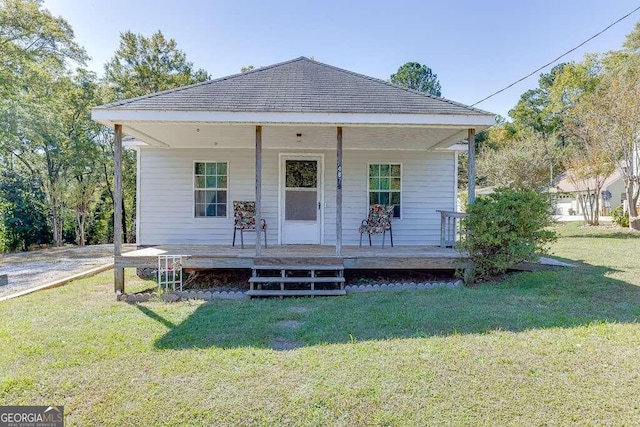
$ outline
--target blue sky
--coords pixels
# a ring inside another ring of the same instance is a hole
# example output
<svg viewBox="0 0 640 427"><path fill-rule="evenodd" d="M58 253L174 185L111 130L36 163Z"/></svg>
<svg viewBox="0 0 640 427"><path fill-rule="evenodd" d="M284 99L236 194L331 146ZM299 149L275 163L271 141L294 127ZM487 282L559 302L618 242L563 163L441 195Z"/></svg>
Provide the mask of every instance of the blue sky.
<svg viewBox="0 0 640 427"><path fill-rule="evenodd" d="M175 39L196 67L206 69L214 78L236 73L245 65L263 66L302 56L313 56L316 60L385 80L406 61L417 61L430 66L438 75L445 98L471 104L525 75L586 39L639 5L629 0L459 1L334 1L267 1L261 0L227 1L47 0L44 6L54 14L63 16L73 26L78 41L92 58L88 67L101 74L105 62L112 57L119 44L119 33L127 30L148 35L159 29L167 36ZM585 52L602 52L620 48L625 36L640 19L640 10L569 56L567 60L580 60ZM505 116L524 91L538 85L536 76L477 106Z"/></svg>

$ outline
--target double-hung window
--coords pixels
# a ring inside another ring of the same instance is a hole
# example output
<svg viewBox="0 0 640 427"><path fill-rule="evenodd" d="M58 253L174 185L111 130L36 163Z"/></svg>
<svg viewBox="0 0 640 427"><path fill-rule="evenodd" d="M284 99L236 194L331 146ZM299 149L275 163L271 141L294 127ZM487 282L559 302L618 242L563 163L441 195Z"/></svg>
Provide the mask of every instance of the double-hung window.
<svg viewBox="0 0 640 427"><path fill-rule="evenodd" d="M195 217L227 217L228 173L228 167L227 162L195 162L194 167L194 197L195 205L194 207Z"/></svg>
<svg viewBox="0 0 640 427"><path fill-rule="evenodd" d="M390 205L394 205L394 218L400 218L401 212L401 164L379 163L381 164L370 164L368 175L368 191L369 205L375 204Z"/></svg>

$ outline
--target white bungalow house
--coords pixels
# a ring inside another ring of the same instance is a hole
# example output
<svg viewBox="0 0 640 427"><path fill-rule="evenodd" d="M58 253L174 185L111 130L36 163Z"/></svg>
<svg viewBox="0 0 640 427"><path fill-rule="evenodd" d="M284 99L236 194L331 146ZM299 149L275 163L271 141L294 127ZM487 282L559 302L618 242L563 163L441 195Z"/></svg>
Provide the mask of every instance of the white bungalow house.
<svg viewBox="0 0 640 427"><path fill-rule="evenodd" d="M359 227L371 204L394 205L393 222L394 248L379 249L381 236L374 236L375 256L396 253L400 262L440 245L441 211L456 211L457 194L457 148L462 140L473 140L476 132L494 124L494 115L484 111L302 57L244 73L93 108L93 119L116 130L116 161L118 165L123 133L135 138L138 156L137 241L140 247L152 246L185 253L199 248L210 255L208 263L194 255L191 260L198 266L230 266L229 257L242 258L245 268L279 248L288 248L290 254L310 253L314 247L318 254L331 255L348 267L350 259L358 259ZM257 221L266 220L268 249L252 243L265 239L261 233L249 233L244 245L251 244L251 250L232 247L234 220L232 201L255 201ZM138 264L120 254L120 237L116 238L116 290L123 290L122 268L151 263L148 252L140 255ZM122 177L117 166L115 181L118 194ZM370 260L357 265L376 266ZM116 227L120 213L116 202Z"/></svg>

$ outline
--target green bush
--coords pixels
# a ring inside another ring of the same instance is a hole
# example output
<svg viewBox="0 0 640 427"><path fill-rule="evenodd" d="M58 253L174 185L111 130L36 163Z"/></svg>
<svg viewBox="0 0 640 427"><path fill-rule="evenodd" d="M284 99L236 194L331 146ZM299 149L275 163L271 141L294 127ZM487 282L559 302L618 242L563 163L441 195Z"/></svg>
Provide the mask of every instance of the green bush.
<svg viewBox="0 0 640 427"><path fill-rule="evenodd" d="M549 243L556 239L555 233L545 228L552 224L551 208L545 196L530 190L516 190L508 188L499 188L491 194L477 198L475 202L468 207L466 218L461 222L467 235L458 244L458 249L468 253L474 266L465 273L465 280L470 283L503 273L518 263L524 261L535 261L539 254L546 253Z"/></svg>
<svg viewBox="0 0 640 427"><path fill-rule="evenodd" d="M624 228L628 228L629 226L629 217L628 213L625 213L622 205L620 205L611 212L611 215L614 222L619 226Z"/></svg>

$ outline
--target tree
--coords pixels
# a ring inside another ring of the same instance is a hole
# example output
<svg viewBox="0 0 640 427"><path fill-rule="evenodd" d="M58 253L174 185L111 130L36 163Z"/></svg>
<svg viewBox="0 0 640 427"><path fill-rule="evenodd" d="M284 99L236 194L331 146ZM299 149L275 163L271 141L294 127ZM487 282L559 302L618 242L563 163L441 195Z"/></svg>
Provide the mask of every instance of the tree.
<svg viewBox="0 0 640 427"><path fill-rule="evenodd" d="M595 96L591 98L593 117L597 127L605 134L603 141L604 148L623 176L629 215L629 228L640 231L640 218L638 210L638 202L640 194L640 149L638 141L640 134L640 82L640 56L634 52L623 51L608 54L604 61L605 69L601 82ZM635 39L635 33L631 34L631 40Z"/></svg>
<svg viewBox="0 0 640 427"><path fill-rule="evenodd" d="M548 186L553 178L552 165L557 162L558 153L553 138L545 138L539 135L529 132L499 146L495 149L488 148L483 150L478 157L478 174L485 177L490 185L539 191Z"/></svg>
<svg viewBox="0 0 640 427"><path fill-rule="evenodd" d="M249 66L245 66L241 67L241 73L246 73L250 71L255 69L256 68L252 65L247 65Z"/></svg>
<svg viewBox="0 0 640 427"><path fill-rule="evenodd" d="M41 184L38 178L17 169L2 170L0 177L0 252L6 252L20 249L26 251L30 245L50 242L50 231L48 226L45 206L45 197L41 189Z"/></svg>
<svg viewBox="0 0 640 427"><path fill-rule="evenodd" d="M391 75L390 78L391 83L411 89L431 94L437 96L441 96L441 86L436 74L427 66L416 62L407 62L398 69L396 73Z"/></svg>
<svg viewBox="0 0 640 427"><path fill-rule="evenodd" d="M549 73L544 73L540 74L538 88L529 90L522 94L518 102L514 108L509 111L509 115L513 120L514 126L521 132L532 132L546 138L553 134L557 134L562 126L562 122L559 116L555 112L552 105L550 90L556 78L563 70L565 64L560 64L553 67Z"/></svg>
<svg viewBox="0 0 640 427"><path fill-rule="evenodd" d="M4 98L22 90L25 80L31 80L38 77L43 71L59 71L64 69L68 60L82 64L87 57L84 51L74 40L74 34L70 25L62 17L55 17L47 10L42 8L42 0L0 0L0 93Z"/></svg>
<svg viewBox="0 0 640 427"><path fill-rule="evenodd" d="M578 200L581 206L585 222L587 224L596 226L599 225L600 201L600 195L606 179L611 175L615 168L609 157L590 142L586 145L570 151L566 158L566 162L568 179L578 191Z"/></svg>
<svg viewBox="0 0 640 427"><path fill-rule="evenodd" d="M210 77L207 72L202 69L195 70L192 63L187 61L185 53L177 48L177 42L173 39L166 39L161 31L154 33L150 38L128 31L121 34L120 45L113 58L105 64L105 80L111 87L113 91L113 100L119 100L144 95L208 80Z"/></svg>
<svg viewBox="0 0 640 427"><path fill-rule="evenodd" d="M52 15L42 7L42 2L37 0L0 0L0 86L4 96L0 98L0 150L8 157L17 159L29 172L36 182L41 182L47 198L54 244L62 244L62 202L65 181L63 175L66 162L70 157L65 149L72 138L61 119L62 113L68 107L64 101L67 92L68 66L74 62L81 65L87 57L84 50L75 43L72 29L64 19Z"/></svg>

